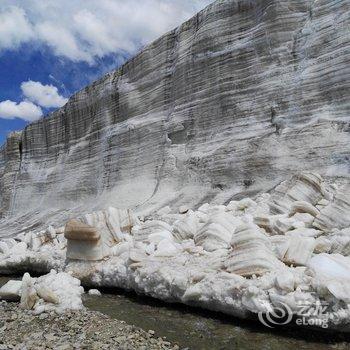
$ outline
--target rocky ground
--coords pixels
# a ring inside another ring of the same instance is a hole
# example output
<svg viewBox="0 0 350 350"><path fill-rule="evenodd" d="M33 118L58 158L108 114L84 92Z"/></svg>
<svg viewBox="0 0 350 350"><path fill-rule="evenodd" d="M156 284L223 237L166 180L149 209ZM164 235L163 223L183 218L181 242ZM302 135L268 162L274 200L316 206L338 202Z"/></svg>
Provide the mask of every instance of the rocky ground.
<svg viewBox="0 0 350 350"><path fill-rule="evenodd" d="M43 349L68 350L73 349L146 349L180 349L177 345L171 344L164 339L155 337L152 330L147 332L118 320L112 319L102 314L85 310L70 312L60 315L53 313L45 313L35 317L32 313L20 309L18 304L14 303L9 303L2 301L0 305L0 350L15 349L27 350L32 349L38 350Z"/></svg>

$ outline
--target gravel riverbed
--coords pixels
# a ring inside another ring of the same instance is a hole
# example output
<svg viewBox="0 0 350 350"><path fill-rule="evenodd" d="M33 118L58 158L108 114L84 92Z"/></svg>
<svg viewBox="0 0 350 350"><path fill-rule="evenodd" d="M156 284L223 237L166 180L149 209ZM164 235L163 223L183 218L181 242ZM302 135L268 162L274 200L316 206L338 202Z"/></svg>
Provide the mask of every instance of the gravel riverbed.
<svg viewBox="0 0 350 350"><path fill-rule="evenodd" d="M6 349L15 349L26 350L33 349L37 350L44 349L66 350L75 349L149 349L179 349L179 346L172 344L164 339L156 337L153 330L146 331L131 325L126 324L126 322L113 319L98 312L94 312L86 310L78 311L73 311L58 315L54 313L45 313L35 317L31 312L20 309L18 303L8 303L2 300L0 303L0 350Z"/></svg>

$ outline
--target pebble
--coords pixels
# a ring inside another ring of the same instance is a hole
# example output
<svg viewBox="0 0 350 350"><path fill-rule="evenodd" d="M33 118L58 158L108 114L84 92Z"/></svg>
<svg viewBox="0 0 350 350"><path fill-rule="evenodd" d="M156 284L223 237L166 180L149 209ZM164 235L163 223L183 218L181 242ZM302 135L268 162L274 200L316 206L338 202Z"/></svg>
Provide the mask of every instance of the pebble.
<svg viewBox="0 0 350 350"><path fill-rule="evenodd" d="M49 349L62 350L85 349L118 349L139 350L178 349L178 346L171 343L160 338L157 339L152 336L156 333L153 330L145 331L137 327L128 325L125 321L121 321L110 318L100 313L86 310L74 311L69 311L62 315L58 315L54 313L46 313L36 316L26 311L19 308L18 304L0 302L0 325L1 339L0 350L5 349L23 349L30 350ZM11 319L11 323L6 323L9 319Z"/></svg>

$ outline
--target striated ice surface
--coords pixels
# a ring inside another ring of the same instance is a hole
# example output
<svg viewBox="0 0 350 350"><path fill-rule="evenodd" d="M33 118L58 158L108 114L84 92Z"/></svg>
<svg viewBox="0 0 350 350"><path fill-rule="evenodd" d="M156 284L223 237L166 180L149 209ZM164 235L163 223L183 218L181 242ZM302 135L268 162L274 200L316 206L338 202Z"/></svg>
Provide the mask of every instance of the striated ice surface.
<svg viewBox="0 0 350 350"><path fill-rule="evenodd" d="M158 39L117 70L113 71L73 96L65 106L43 119L10 136L0 152L0 236L12 236L23 230L59 223L80 215L113 207L133 209L146 216L168 206L172 209L198 208L206 202L221 204L261 191L266 192L294 173L301 171L314 171L328 178L335 178L340 185L348 182L350 141L349 126L350 67L349 62L349 4L347 0L240 0L221 0L215 2L187 22ZM329 208L318 221L319 228L334 227L328 218L333 209ZM346 228L350 221L342 214L338 228ZM340 196L334 207L343 206ZM300 201L308 201L308 193Z"/></svg>

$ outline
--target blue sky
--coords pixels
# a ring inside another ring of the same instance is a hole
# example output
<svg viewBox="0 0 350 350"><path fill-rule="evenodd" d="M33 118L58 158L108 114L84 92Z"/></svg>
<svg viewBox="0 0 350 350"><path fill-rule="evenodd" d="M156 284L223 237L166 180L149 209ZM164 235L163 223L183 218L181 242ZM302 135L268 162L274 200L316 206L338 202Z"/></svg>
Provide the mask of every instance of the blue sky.
<svg viewBox="0 0 350 350"><path fill-rule="evenodd" d="M133 55L145 45L190 17L211 2L210 0L79 0L68 0L1 0L0 5L0 146L5 140L6 136L10 131L23 129L29 122L37 120L63 105L71 95L109 71L119 66L128 58Z"/></svg>
<svg viewBox="0 0 350 350"><path fill-rule="evenodd" d="M10 100L19 103L25 98L21 89L21 82L32 81L39 82L44 85L52 85L57 87L59 95L64 97L68 97L102 75L123 63L128 57L128 53L109 55L96 60L96 64L90 65L85 62L74 62L66 58L53 55L48 49L34 50L25 45L18 50L3 52L0 58L0 101ZM6 119L0 117L0 146L5 140L6 136L10 131L23 129L29 122L20 118ZM57 108L49 108L41 107L44 116Z"/></svg>

